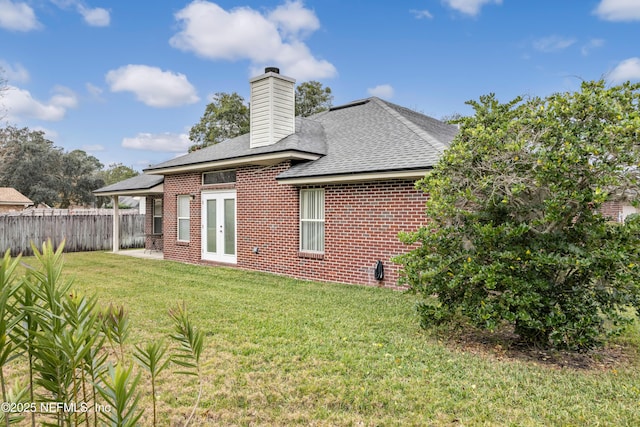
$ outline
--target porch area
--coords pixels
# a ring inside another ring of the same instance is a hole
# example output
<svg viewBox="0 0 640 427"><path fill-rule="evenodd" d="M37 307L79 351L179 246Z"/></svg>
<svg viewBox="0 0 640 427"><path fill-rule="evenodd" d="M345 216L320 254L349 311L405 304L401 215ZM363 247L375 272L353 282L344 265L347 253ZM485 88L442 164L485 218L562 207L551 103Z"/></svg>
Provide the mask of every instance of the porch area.
<svg viewBox="0 0 640 427"><path fill-rule="evenodd" d="M128 256L137 258L148 259L162 260L164 259L162 251L157 251L155 250L151 251L147 249L127 249L125 250L121 250L113 252L114 254Z"/></svg>

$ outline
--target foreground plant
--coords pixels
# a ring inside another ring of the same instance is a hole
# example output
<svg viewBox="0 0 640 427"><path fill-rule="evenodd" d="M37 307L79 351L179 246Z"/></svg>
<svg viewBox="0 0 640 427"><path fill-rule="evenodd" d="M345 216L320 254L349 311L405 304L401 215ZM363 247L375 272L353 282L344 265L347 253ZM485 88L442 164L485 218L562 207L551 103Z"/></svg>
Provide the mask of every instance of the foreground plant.
<svg viewBox="0 0 640 427"><path fill-rule="evenodd" d="M129 318L128 314L123 306L117 307L111 304L101 312L100 316L102 320L102 330L108 340L118 355L120 361L124 361L125 355L124 345L130 333L129 322Z"/></svg>
<svg viewBox="0 0 640 427"><path fill-rule="evenodd" d="M198 377L198 393L192 411L186 421L185 426L189 424L194 415L200 400L202 393L202 383L200 359L204 346L204 333L200 330L193 326L188 315L185 304L181 304L170 310L169 315L174 323L174 332L171 336L178 344L178 348L172 356L171 360L184 369L178 373L194 376Z"/></svg>
<svg viewBox="0 0 640 427"><path fill-rule="evenodd" d="M525 340L540 345L583 350L599 344L606 332L616 332L634 318L628 307L640 310L640 218L631 218L623 224L612 223L599 211L605 202L638 198L640 162L640 84L627 84L608 88L601 82L584 82L579 92L556 94L544 99L516 100L500 104L493 95L481 97L479 102L468 102L475 108L475 115L461 119L462 129L431 173L418 183L418 187L430 195L427 205L428 225L416 232L402 235L403 241L421 246L398 259L404 266L404 280L421 297L420 312L424 325L439 324L461 315L476 325L491 330L506 322Z"/></svg>
<svg viewBox="0 0 640 427"><path fill-rule="evenodd" d="M136 352L134 353L134 357L139 364L146 370L149 372L151 379L151 387L153 410L153 425L157 426L157 413L156 390L156 382L159 375L169 364L171 360L164 357L167 350L165 343L161 340L146 344L144 347L136 346Z"/></svg>
<svg viewBox="0 0 640 427"><path fill-rule="evenodd" d="M16 333L19 328L21 319L21 315L16 308L16 302L13 296L18 291L20 284L16 282L14 273L20 259L11 260L10 253L7 249L3 258L0 262L0 383L3 402L11 402L6 382L4 371L7 364L17 356L17 346L16 339L19 340L20 336ZM7 414L3 414L5 425L9 426L11 422L16 421L16 417L12 418Z"/></svg>
<svg viewBox="0 0 640 427"><path fill-rule="evenodd" d="M114 366L110 365L108 371L108 375L102 376L102 383L98 388L99 392L111 409L103 412L105 418L108 422L108 426L119 427L132 427L136 426L143 413L138 407L140 394L136 389L140 379L140 374L133 374L133 364L126 368L121 365Z"/></svg>
<svg viewBox="0 0 640 427"><path fill-rule="evenodd" d="M153 424L157 424L156 403L156 381L158 376L173 360L186 374L200 376L200 358L203 348L203 333L192 325L183 305L170 312L175 324L174 338L179 346L172 358L166 357L167 348L162 340L142 347L136 346L135 354L127 353L126 341L130 332L129 316L124 307L110 305L105 309L99 308L97 298L81 294L71 289L72 281L63 279L63 244L55 249L50 241L42 245L42 251L33 246L38 267L27 266L26 274L18 280L15 275L20 258L12 260L8 251L0 262L0 383L3 403L28 405L32 425L36 426L36 412L42 409L34 402L39 402L50 408L37 416L45 425L64 426L92 425L137 426L143 412L138 403L143 392L139 388L141 373L135 370L131 359L132 355L151 375L153 410ZM5 370L15 360L19 371L25 364L28 376L26 385L16 383L9 387L5 378ZM4 426L22 421L26 415L6 413L0 417ZM200 399L202 388L201 381L198 397L186 424L192 419ZM112 352L106 345L109 341Z"/></svg>

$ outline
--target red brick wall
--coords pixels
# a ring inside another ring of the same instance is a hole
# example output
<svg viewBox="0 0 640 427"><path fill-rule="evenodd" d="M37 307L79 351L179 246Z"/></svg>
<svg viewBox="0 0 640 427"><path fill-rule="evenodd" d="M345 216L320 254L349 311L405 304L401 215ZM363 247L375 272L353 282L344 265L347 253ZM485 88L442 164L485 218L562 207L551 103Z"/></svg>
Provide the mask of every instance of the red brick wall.
<svg viewBox="0 0 640 427"><path fill-rule="evenodd" d="M201 173L187 173L189 174L171 175L165 176L164 183L164 202L163 237L164 257L168 259L193 263L199 263L201 258L200 221L200 195L202 178ZM193 195L190 205L190 242L177 242L177 197L180 195Z"/></svg>
<svg viewBox="0 0 640 427"><path fill-rule="evenodd" d="M145 241L145 249L150 250L163 250L163 237L156 236L152 236L153 232L153 219L154 200L163 197L161 196L147 196L145 202L145 232L146 236Z"/></svg>
<svg viewBox="0 0 640 427"><path fill-rule="evenodd" d="M12 212L16 212L21 211L25 209L24 205L12 205L6 204L8 205L0 205L0 211L1 213Z"/></svg>
<svg viewBox="0 0 640 427"><path fill-rule="evenodd" d="M622 213L623 205L623 201L610 201L605 203L604 203L600 209L603 215L615 221L619 221Z"/></svg>
<svg viewBox="0 0 640 427"><path fill-rule="evenodd" d="M257 166L240 167L237 171L236 187L237 195L237 266L245 269L266 271L305 279L393 287L397 286L398 266L391 262L390 258L408 249L399 241L397 236L400 231L413 231L425 222L424 207L426 196L413 188L413 181L394 181L354 184L339 184L322 186L325 190L325 254L318 258L299 253L299 187L277 184L275 177L290 166L288 162L271 167ZM216 187L201 186L201 174L165 176L164 258L201 264L200 239L200 191ZM189 243L176 242L177 227L176 208L177 194L197 194L191 204L191 239ZM383 260L386 278L380 282L373 277L376 260ZM258 247L258 254L252 251Z"/></svg>

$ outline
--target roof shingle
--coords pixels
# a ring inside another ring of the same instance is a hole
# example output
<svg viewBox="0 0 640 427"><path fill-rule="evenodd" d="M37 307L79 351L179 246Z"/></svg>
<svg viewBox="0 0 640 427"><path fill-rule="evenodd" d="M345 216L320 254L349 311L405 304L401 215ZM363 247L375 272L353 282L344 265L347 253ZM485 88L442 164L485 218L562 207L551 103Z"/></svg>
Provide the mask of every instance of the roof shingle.
<svg viewBox="0 0 640 427"><path fill-rule="evenodd" d="M0 203L5 204L33 205L33 203L30 199L15 189L11 187L0 187Z"/></svg>
<svg viewBox="0 0 640 427"><path fill-rule="evenodd" d="M323 125L327 140L327 151L325 156L317 160L296 165L281 174L278 178L296 178L344 174L422 169L432 167L457 133L458 128L377 98L373 97L328 111L311 117Z"/></svg>
<svg viewBox="0 0 640 427"><path fill-rule="evenodd" d="M456 127L400 106L372 97L334 108L307 118L296 117L296 132L272 145L250 149L248 134L243 135L150 167L145 172L162 173L163 169L185 167L222 160L248 158L252 156L293 150L301 152L321 155L320 159L296 164L278 178L299 178L304 177L431 168L436 163L442 151L447 148L457 132Z"/></svg>
<svg viewBox="0 0 640 427"><path fill-rule="evenodd" d="M107 186L101 188L94 191L94 194L99 195L103 193L113 193L130 191L147 190L152 188L164 182L164 176L160 175L155 175L141 174Z"/></svg>

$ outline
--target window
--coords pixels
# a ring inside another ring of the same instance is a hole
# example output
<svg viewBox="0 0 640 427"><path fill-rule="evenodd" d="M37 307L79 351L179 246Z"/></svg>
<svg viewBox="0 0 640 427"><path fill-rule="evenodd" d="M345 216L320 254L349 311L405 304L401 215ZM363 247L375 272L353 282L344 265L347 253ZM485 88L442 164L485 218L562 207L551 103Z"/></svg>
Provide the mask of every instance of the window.
<svg viewBox="0 0 640 427"><path fill-rule="evenodd" d="M325 229L324 218L324 189L305 189L300 191L300 250L304 252L324 252L324 233Z"/></svg>
<svg viewBox="0 0 640 427"><path fill-rule="evenodd" d="M179 195L177 198L177 212L178 230L177 241L190 241L190 203L191 197L188 195Z"/></svg>
<svg viewBox="0 0 640 427"><path fill-rule="evenodd" d="M154 199L153 210L153 227L152 234L162 234L162 218L163 220L162 205L163 207L162 199Z"/></svg>
<svg viewBox="0 0 640 427"><path fill-rule="evenodd" d="M212 184L229 183L236 183L236 170L225 170L221 171L207 172L202 174L203 182L204 185Z"/></svg>

